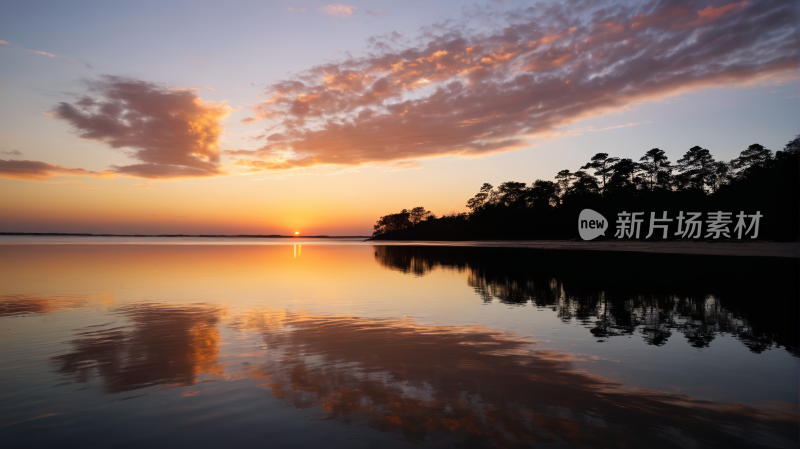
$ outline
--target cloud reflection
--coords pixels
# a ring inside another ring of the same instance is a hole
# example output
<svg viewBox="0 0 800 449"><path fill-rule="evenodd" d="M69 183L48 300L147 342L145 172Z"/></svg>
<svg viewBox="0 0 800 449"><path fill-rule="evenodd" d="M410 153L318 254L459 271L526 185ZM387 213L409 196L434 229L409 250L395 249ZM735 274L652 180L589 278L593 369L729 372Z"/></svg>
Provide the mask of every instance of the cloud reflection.
<svg viewBox="0 0 800 449"><path fill-rule="evenodd" d="M129 323L121 325L114 323L86 327L77 334L77 338L69 342L72 347L71 352L53 357L52 361L58 372L67 376L78 382L88 382L95 374L101 379L106 393L117 393L159 385L180 386L193 385L200 381L201 374L224 375L223 366L217 361L220 337L217 325L222 312L219 308L208 306L172 306L156 304L143 304L121 308L117 313Z"/></svg>
<svg viewBox="0 0 800 449"><path fill-rule="evenodd" d="M260 331L270 354L266 363L248 366L251 375L272 391L273 396L299 408L319 408L321 417L397 433L410 442L460 442L482 446L516 447L535 443L562 443L586 446L657 447L714 440L722 446L741 443L741 437L780 447L791 447L797 440L798 413L788 405L756 406L751 404L721 403L646 390L631 390L616 382L574 370L572 363L585 357L561 352L536 350L534 344L481 326L423 326L409 320L317 316L284 312L251 313L236 322L239 328Z"/></svg>

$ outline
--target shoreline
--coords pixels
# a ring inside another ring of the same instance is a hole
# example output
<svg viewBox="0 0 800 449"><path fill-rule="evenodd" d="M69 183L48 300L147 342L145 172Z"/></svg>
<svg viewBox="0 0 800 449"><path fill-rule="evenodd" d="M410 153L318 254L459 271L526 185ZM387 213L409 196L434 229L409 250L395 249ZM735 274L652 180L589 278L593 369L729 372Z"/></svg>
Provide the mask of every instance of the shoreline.
<svg viewBox="0 0 800 449"><path fill-rule="evenodd" d="M516 241L506 240L484 241L425 241L369 240L374 243L390 246L447 246L525 248L555 250L579 250L658 253L669 254L758 257L800 258L800 242L773 242L763 241L746 242L672 241L613 241L609 240L597 241L535 240L520 240Z"/></svg>
<svg viewBox="0 0 800 449"><path fill-rule="evenodd" d="M800 242L748 241L717 241L709 240L685 241L667 240L645 241L623 240L597 240L593 241L569 240L394 240L373 239L363 236L296 236L194 235L113 235L6 233L0 233L0 245L53 244L164 244L170 243L193 244L211 243L222 244L258 244L256 240L267 241L314 240L331 242L346 240L357 240L362 244L368 244L380 246L435 246L522 248L549 250L635 252L670 254L757 257L800 258ZM33 237L35 241L3 241L2 237ZM120 238L128 242L110 242L102 241L109 238ZM47 241L51 238L67 237L70 241ZM247 238L254 239L247 243Z"/></svg>

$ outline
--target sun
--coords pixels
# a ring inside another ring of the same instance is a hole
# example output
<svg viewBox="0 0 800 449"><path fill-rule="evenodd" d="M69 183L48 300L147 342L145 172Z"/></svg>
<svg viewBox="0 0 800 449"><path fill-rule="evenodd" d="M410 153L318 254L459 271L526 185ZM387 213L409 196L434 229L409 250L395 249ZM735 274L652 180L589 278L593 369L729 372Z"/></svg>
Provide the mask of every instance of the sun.
<svg viewBox="0 0 800 449"><path fill-rule="evenodd" d="M294 235L297 236L301 233L298 232L295 232Z"/></svg>

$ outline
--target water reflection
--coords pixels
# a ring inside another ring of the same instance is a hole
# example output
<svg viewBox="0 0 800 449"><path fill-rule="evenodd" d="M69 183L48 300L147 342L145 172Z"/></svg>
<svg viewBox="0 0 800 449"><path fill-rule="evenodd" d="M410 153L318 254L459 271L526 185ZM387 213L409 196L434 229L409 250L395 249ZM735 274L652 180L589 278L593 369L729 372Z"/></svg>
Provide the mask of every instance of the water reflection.
<svg viewBox="0 0 800 449"><path fill-rule="evenodd" d="M535 443L565 443L590 447L672 447L676 445L697 445L710 440L724 448L739 445L744 439L778 447L792 447L796 444L798 415L793 405L721 403L696 399L689 396L626 388L622 384L575 370L571 363L588 357L556 351L536 350L534 343L479 326L421 326L410 320L315 316L282 312L253 312L236 320L235 327L260 331L270 354L265 362L248 364L248 372L275 396L297 408L318 408L322 417L397 433L410 442L436 441L487 446L514 447Z"/></svg>
<svg viewBox="0 0 800 449"><path fill-rule="evenodd" d="M114 322L90 326L78 330L75 339L69 342L72 348L71 352L53 357L51 361L58 372L78 382L87 382L95 375L99 375L106 393L115 393L159 385L187 386L195 384L201 374L220 375L224 374L222 366L217 360L220 337L217 326L221 313L219 308L211 306L172 306L156 304L141 304L119 308L116 315L122 319L123 323Z"/></svg>
<svg viewBox="0 0 800 449"><path fill-rule="evenodd" d="M649 447L704 446L709 440L722 447L738 447L745 441L773 447L793 447L797 444L798 418L796 404L766 403L723 403L649 390L627 388L624 384L574 369L576 361L591 361L597 357L537 349L537 343L481 326L423 326L410 319L381 319L256 310L231 318L230 327L238 332L259 334L267 354L239 353L245 376L225 376L219 358L221 309L206 305L180 306L146 304L118 308L118 314L125 323L92 326L78 330L69 353L52 358L54 370L80 384L99 376L106 393L117 393L157 386L192 386L206 374L236 386L229 396L243 398L229 406L247 405L260 397L244 379L253 379L276 399L291 406L315 412L322 419L389 432L411 443L461 444L472 447L520 447L540 442L590 447ZM187 396L186 391L176 390L173 396Z"/></svg>
<svg viewBox="0 0 800 449"><path fill-rule="evenodd" d="M113 304L114 300L113 296L109 295L92 295L84 296L62 295L24 294L6 294L0 296L0 317L21 315L49 313L87 307L90 303L97 302L105 304Z"/></svg>
<svg viewBox="0 0 800 449"><path fill-rule="evenodd" d="M195 446L245 445L266 441L278 446L332 446L359 436L372 448L418 442L510 447L549 442L561 447L643 447L744 446L795 447L798 440L796 361L780 349L754 355L720 334L734 333L757 353L778 344L797 351L797 261L659 256L469 248L374 248L363 246L308 246L305 254L285 246L57 246L5 247L0 260L0 317L5 317L0 347L4 373L0 381L0 431L12 445L51 446L67 441L105 446L146 446L176 440ZM561 326L556 317L587 326ZM541 344L518 337L530 333L541 339ZM686 339L706 352L677 344ZM490 327L445 325L485 322ZM613 344L594 344L598 340L614 339ZM418 321L386 317L415 316Z"/></svg>
<svg viewBox="0 0 800 449"><path fill-rule="evenodd" d="M593 335L601 339L639 333L647 343L659 346L666 344L677 332L698 348L707 347L718 334L733 334L753 352L759 353L780 345L800 357L798 316L800 312L798 285L799 261L795 259L722 257L632 253L616 253L486 248L376 246L375 259L384 267L417 276L424 276L438 267L467 273L467 282L487 302L498 301L506 304L534 306L553 310L564 321L577 320L585 324Z"/></svg>

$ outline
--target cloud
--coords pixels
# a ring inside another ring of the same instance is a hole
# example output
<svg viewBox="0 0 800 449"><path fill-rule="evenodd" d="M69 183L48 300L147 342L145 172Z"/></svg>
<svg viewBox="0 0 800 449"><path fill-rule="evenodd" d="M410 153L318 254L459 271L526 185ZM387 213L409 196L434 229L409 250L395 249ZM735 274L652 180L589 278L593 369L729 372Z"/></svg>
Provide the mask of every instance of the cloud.
<svg viewBox="0 0 800 449"><path fill-rule="evenodd" d="M41 51L31 50L26 50L26 51L37 54L45 56L52 58L59 58L59 57L51 53Z"/></svg>
<svg viewBox="0 0 800 449"><path fill-rule="evenodd" d="M369 15L377 17L388 15L388 13L379 9L377 10L368 10L365 12Z"/></svg>
<svg viewBox="0 0 800 449"><path fill-rule="evenodd" d="M6 151L7 150L2 150L1 149L0 154L5 155L22 155L22 153L16 150Z"/></svg>
<svg viewBox="0 0 800 449"><path fill-rule="evenodd" d="M621 125L606 127L600 129L596 129L592 128L587 130L588 131L593 132L609 130L622 128L640 125L641 124L649 124L653 122L641 122L639 123L629 123Z"/></svg>
<svg viewBox="0 0 800 449"><path fill-rule="evenodd" d="M591 116L620 111L635 105L692 90L720 86L737 86L794 79L800 50L794 30L798 16L791 4L778 0L722 4L705 2L633 4L606 2L552 4L517 10L506 16L506 25L491 32L469 33L465 27L440 25L424 30L416 44L397 50L378 46L380 52L314 67L269 87L264 95L267 99L254 107L254 115L244 122L268 121L273 130L265 134L265 145L235 162L251 170L276 170L323 165L359 165L446 156L476 157L524 148L533 140L559 135L558 128Z"/></svg>
<svg viewBox="0 0 800 449"><path fill-rule="evenodd" d="M419 169L423 167L420 163L413 161L400 161L390 165L387 169L387 171L401 171Z"/></svg>
<svg viewBox="0 0 800 449"><path fill-rule="evenodd" d="M108 178L113 177L113 173L107 171L99 172L90 171L80 168L69 168L58 165L38 161L22 160L12 160L0 159L0 177L28 180L34 180L45 179L60 176L82 176Z"/></svg>
<svg viewBox="0 0 800 449"><path fill-rule="evenodd" d="M597 132L617 129L641 125L642 124L650 124L654 122L650 121L646 122L630 123L606 127L598 129L593 126L581 128L575 128L563 130L555 130L545 135L549 138L552 138L562 136L575 136L582 135L587 132Z"/></svg>
<svg viewBox="0 0 800 449"><path fill-rule="evenodd" d="M353 6L339 4L337 5L330 5L317 9L317 11L322 12L329 15L337 17L346 17L353 14L354 10L358 9L357 7Z"/></svg>
<svg viewBox="0 0 800 449"><path fill-rule="evenodd" d="M287 10L291 12L306 12L307 9L305 7L299 8L286 7L286 11Z"/></svg>
<svg viewBox="0 0 800 449"><path fill-rule="evenodd" d="M94 68L88 62L81 59L74 59L76 58L68 59L48 52L26 49L25 49L18 45L12 44L4 40L0 40L0 45L6 45L28 52L48 57L50 58L62 60L68 62L72 62L81 63L90 69Z"/></svg>
<svg viewBox="0 0 800 449"><path fill-rule="evenodd" d="M172 89L156 84L134 79L111 76L105 76L98 80L89 82L90 91L96 96L84 96L73 104L62 102L51 111L56 117L70 123L82 138L102 142L115 149L125 149L128 155L142 163L120 166L112 166L111 171L120 174L144 178L176 178L213 176L225 174L220 168L219 140L223 130L221 121L232 112L226 101L218 103L202 100L194 91L186 89Z"/></svg>

